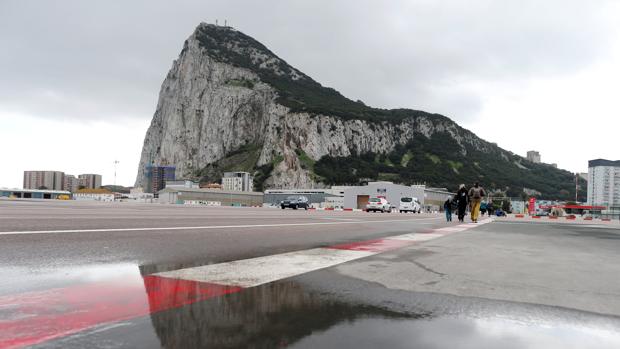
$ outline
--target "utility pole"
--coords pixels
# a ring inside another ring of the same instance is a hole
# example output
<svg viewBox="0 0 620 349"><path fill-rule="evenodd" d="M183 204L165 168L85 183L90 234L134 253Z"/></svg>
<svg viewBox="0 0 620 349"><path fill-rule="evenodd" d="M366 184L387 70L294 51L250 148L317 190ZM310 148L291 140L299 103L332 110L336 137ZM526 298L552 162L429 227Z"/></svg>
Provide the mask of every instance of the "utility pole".
<svg viewBox="0 0 620 349"><path fill-rule="evenodd" d="M114 160L114 186L116 187L117 168L117 164L119 164L119 161L118 160Z"/></svg>

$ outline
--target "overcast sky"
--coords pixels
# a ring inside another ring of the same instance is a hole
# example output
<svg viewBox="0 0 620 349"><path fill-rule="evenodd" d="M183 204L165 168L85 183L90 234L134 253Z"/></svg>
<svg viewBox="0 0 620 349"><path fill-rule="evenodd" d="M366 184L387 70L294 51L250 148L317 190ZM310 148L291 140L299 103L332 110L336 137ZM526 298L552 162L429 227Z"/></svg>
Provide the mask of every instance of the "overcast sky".
<svg viewBox="0 0 620 349"><path fill-rule="evenodd" d="M618 86L620 77L620 1L525 0L467 0L346 1L324 0L300 1L160 1L66 1L0 0L0 186L21 187L23 171L33 169L61 170L71 174L102 173L106 185L114 182L114 159L119 160L117 184L134 184L143 139L156 105L160 85L186 39L201 21L212 23L227 19L229 24L262 42L287 62L327 86L333 87L348 97L376 107L417 109L444 114L483 138L524 156L527 150L539 150L544 161L572 171L587 172L587 161L596 158L620 159Z"/></svg>

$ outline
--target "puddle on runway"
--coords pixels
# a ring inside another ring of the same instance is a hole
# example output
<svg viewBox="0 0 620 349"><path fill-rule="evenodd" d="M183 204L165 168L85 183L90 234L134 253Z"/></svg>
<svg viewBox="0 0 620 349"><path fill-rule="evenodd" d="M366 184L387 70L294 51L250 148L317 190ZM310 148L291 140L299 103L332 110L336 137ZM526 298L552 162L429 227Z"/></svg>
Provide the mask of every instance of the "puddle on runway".
<svg viewBox="0 0 620 349"><path fill-rule="evenodd" d="M485 319L434 317L427 314L404 314L373 306L354 304L332 300L330 296L305 292L300 285L294 282L278 282L190 305L180 309L151 314L151 321L163 348L360 348L501 348L507 349L540 348L550 349L559 348L620 348L620 333L610 328L603 329L583 326L527 321L522 322L498 318L494 319Z"/></svg>
<svg viewBox="0 0 620 349"><path fill-rule="evenodd" d="M584 315L578 322L540 321L533 318L524 319L505 317L452 318L428 313L419 314L403 313L378 306L359 303L327 293L306 290L301 283L288 280L228 293L212 294L207 300L197 300L199 285L186 285L181 281L154 279L148 276L151 268L121 265L94 268L72 274L75 279L95 281L124 273L122 288L130 287L136 309L127 308L127 291L113 293L109 290L102 290L98 297L113 305L121 305L118 311L127 312L131 316L65 337L38 344L36 348L150 348L159 346L163 348L378 348L503 348L507 349L540 348L551 349L558 348L620 348L620 327L612 328L620 321L611 319L608 327L602 326L608 320L590 321L591 314ZM89 293L81 292L82 303L87 302ZM105 319L121 319L115 315ZM386 294L385 302L391 301Z"/></svg>
<svg viewBox="0 0 620 349"><path fill-rule="evenodd" d="M139 269L137 265L129 263L120 263L112 264L108 263L106 264L97 264L56 268L53 266L46 266L39 268L35 268L4 266L0 266L0 274L2 278L0 285L0 296L5 295L15 294L68 286L76 284L80 284L104 281L114 278L125 278L134 282L139 282L142 277Z"/></svg>
<svg viewBox="0 0 620 349"><path fill-rule="evenodd" d="M528 325L502 320L488 320L441 318L421 320L400 320L381 318L368 318L346 323L340 323L326 331L314 333L289 347L294 349L315 348L354 348L358 349L385 348L403 349L420 348L470 348L474 349L489 348L516 349L536 348L553 349L580 349L584 348L611 349L620 348L620 333L609 331L558 325L544 326Z"/></svg>

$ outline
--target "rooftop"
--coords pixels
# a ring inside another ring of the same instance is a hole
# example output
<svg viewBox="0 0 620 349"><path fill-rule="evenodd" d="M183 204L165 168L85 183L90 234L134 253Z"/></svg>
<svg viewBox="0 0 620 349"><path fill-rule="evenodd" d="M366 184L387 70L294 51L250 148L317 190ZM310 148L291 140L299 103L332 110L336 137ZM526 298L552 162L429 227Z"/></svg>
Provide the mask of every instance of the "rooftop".
<svg viewBox="0 0 620 349"><path fill-rule="evenodd" d="M23 192L42 193L66 194L70 195L71 193L72 192L61 190L54 190L34 189L30 189L10 188L2 187L0 190L1 191Z"/></svg>
<svg viewBox="0 0 620 349"><path fill-rule="evenodd" d="M589 167L605 166L620 167L620 160L612 161L613 160L600 159L596 159L594 160L590 160L588 163Z"/></svg>
<svg viewBox="0 0 620 349"><path fill-rule="evenodd" d="M214 193L218 194L237 195L247 195L262 196L263 194L262 192L258 192L236 191L227 191L218 189L202 188L166 188L159 191L158 193L190 192L201 193Z"/></svg>

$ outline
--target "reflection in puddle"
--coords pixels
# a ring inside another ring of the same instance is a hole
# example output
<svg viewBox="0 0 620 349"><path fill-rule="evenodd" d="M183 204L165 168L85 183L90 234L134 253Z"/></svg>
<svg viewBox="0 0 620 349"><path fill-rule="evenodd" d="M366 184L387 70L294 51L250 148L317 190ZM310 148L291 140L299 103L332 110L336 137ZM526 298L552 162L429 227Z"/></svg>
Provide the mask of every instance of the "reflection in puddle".
<svg viewBox="0 0 620 349"><path fill-rule="evenodd" d="M487 348L520 349L530 348L561 349L581 348L614 349L620 348L620 333L616 332L560 325L550 326L525 325L520 323L503 320L486 320L439 318L427 320L401 320L373 318L357 320L351 323L341 323L325 331L314 334L303 339L290 347L295 349L310 348L352 348L360 349L381 347L388 348L449 348L474 349Z"/></svg>
<svg viewBox="0 0 620 349"><path fill-rule="evenodd" d="M574 312L563 322L564 317L554 317L553 321L536 319L535 315L488 318L452 318L400 312L404 303L381 303L375 306L350 301L347 292L332 294L306 290L299 282L283 281L245 289L151 276L149 268L121 264L53 272L45 275L48 282L62 281L66 286L62 288L0 296L0 348L2 339L22 338L24 344L41 343L41 348L80 348L89 347L136 348L159 346L166 348L379 348L504 348L511 349L534 348L620 348L620 328L618 319ZM391 302L390 295L381 289L380 302Z"/></svg>
<svg viewBox="0 0 620 349"><path fill-rule="evenodd" d="M65 287L69 285L105 281L114 278L125 278L133 280L140 281L141 277L140 271L135 264L125 263L119 263L115 264L99 264L79 266L74 266L61 268L47 267L34 269L22 267L0 267L0 274L2 277L2 282L0 282L0 295L4 295L21 293L60 287Z"/></svg>
<svg viewBox="0 0 620 349"><path fill-rule="evenodd" d="M510 349L533 348L620 348L620 333L610 329L605 330L572 325L541 323L529 319L525 322L517 322L503 319L439 318L399 313L372 306L358 305L332 300L327 296L305 292L300 285L294 282L278 282L193 304L182 308L151 314L151 320L163 348L357 348L506 348Z"/></svg>
<svg viewBox="0 0 620 349"><path fill-rule="evenodd" d="M297 283L289 282L281 282L248 289L232 294L189 305L182 308L151 314L152 323L163 347L168 348L270 348L285 347L317 331L324 331L341 322L351 322L360 318L378 317L383 318L411 318L411 316L396 313L372 307L360 306L353 306L342 303L328 301L317 295L305 293Z"/></svg>
<svg viewBox="0 0 620 349"><path fill-rule="evenodd" d="M357 348L506 348L510 349L535 348L620 348L620 332L574 325L540 323L532 319L522 322L500 319L451 318L404 314L372 306L351 304L341 301L335 301L328 296L304 291L300 284L293 282L278 282L195 303L178 309L151 314L151 320L163 348Z"/></svg>

